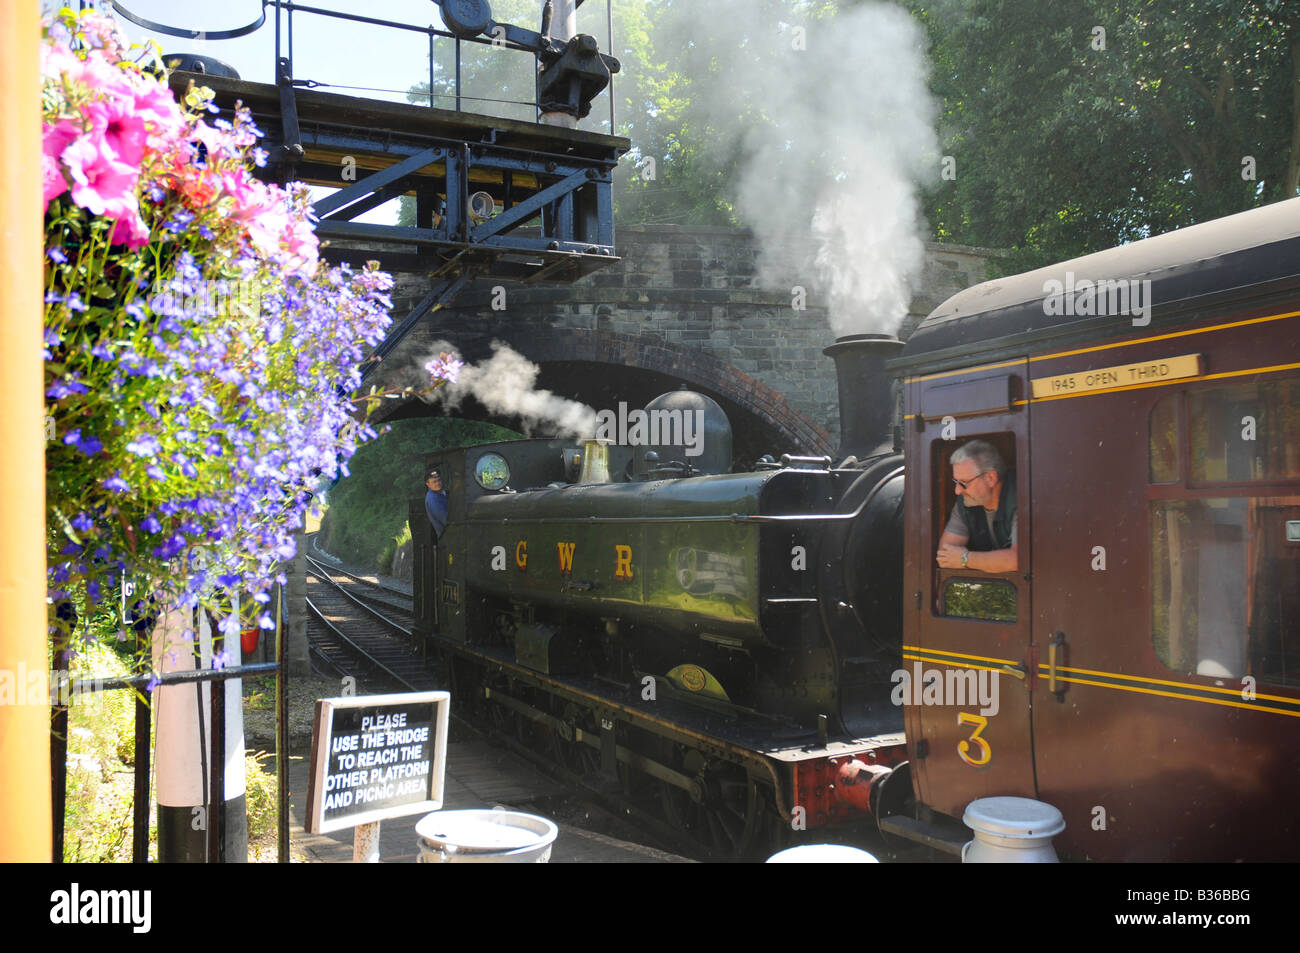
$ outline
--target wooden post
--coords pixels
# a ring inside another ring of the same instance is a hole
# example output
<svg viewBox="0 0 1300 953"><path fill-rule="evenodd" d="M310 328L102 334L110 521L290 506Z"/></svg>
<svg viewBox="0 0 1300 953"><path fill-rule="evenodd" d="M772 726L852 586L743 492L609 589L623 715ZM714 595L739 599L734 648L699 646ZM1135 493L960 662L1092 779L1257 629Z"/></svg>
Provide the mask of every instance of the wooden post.
<svg viewBox="0 0 1300 953"><path fill-rule="evenodd" d="M0 31L0 178L0 341L0 487L0 665L0 675L12 689L0 704L0 862L48 862L51 858L51 813L48 697L28 697L29 684L47 685L44 524L44 408L42 392L42 220L38 4L25 2L8 5L4 29Z"/></svg>

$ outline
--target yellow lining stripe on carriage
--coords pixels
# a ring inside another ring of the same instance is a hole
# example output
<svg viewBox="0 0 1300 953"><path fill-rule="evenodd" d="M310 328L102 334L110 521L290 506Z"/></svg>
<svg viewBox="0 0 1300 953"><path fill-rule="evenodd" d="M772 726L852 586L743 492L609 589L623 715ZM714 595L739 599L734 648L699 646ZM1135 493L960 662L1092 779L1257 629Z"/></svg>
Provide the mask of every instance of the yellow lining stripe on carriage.
<svg viewBox="0 0 1300 953"><path fill-rule="evenodd" d="M999 664L1016 665L1021 663L1014 660L996 658L946 651L911 645L902 645L903 652L921 652L936 655L946 655L964 659L971 659Z"/></svg>
<svg viewBox="0 0 1300 953"><path fill-rule="evenodd" d="M1209 698L1203 696L1115 683L1126 681L1168 686L1203 692L1223 693L1240 697L1241 690L1214 686L1106 672L1058 665L1058 671L1097 676L1116 680L1112 682L1104 682L1058 674L1056 680L1072 683L1226 706L1255 711L1300 717L1300 699L1257 693L1255 698L1295 705L1298 709L1285 709L1246 701ZM1019 662L904 644L903 659L913 661L926 661L938 664L958 665L963 660L969 659L1015 666ZM1040 679L1047 679L1051 676L1040 665L1037 674ZM979 665L968 665L969 668L996 671L1001 670ZM951 656L951 660L934 656Z"/></svg>
<svg viewBox="0 0 1300 953"><path fill-rule="evenodd" d="M1078 684L1082 684L1172 698L1245 709L1255 711L1281 714L1300 718L1300 709L1296 710L1282 709L1269 706L1259 705L1244 701L1232 701L1216 699L1118 684L1098 682L1058 675L1056 680ZM1040 671L1037 675L1044 680L1050 677L1048 673Z"/></svg>
<svg viewBox="0 0 1300 953"><path fill-rule="evenodd" d="M1094 396L1125 391L1206 381L1251 375L1257 375L1300 368L1300 362L1296 363L1259 367L1199 376L1178 378L1170 380L1099 389L1070 394L1059 394L1033 398L1029 400L1016 400L1014 406L1071 398Z"/></svg>
<svg viewBox="0 0 1300 953"><path fill-rule="evenodd" d="M1217 325L1174 332L1142 338L1130 339L1066 351L1026 357L1030 363L1087 353L1195 335L1300 316L1300 311L1288 312ZM1019 365L1025 362L1025 358L1015 360L976 366L932 374L905 378L905 384Z"/></svg>
<svg viewBox="0 0 1300 953"><path fill-rule="evenodd" d="M1024 406L1030 404L1066 399L1096 396L1126 391L1232 378L1237 377L1273 373L1300 368L1300 362L1287 364L1250 368L1192 377L1185 377L1168 380L1083 391L1076 393L1067 393L1027 399L1022 399L1012 402L1012 406ZM916 414L906 414L903 419L911 420L916 418Z"/></svg>
<svg viewBox="0 0 1300 953"><path fill-rule="evenodd" d="M1067 672L1143 682L1153 684L1187 688L1195 688L1200 691L1224 693L1231 695L1240 696L1242 688L1230 688L1215 686L1205 686L1187 682L1120 674L1094 670L1058 665L1058 670ZM1265 699L1294 704L1300 704L1300 699L1256 693L1257 698Z"/></svg>
<svg viewBox="0 0 1300 953"><path fill-rule="evenodd" d="M904 653L902 657L907 660L953 666L973 670L981 670L999 673L1005 673L1003 668L995 668L991 666L968 663L961 663L957 661L931 657L927 655L917 655Z"/></svg>
<svg viewBox="0 0 1300 953"><path fill-rule="evenodd" d="M1029 362L1033 362L1111 349L1113 348L1173 339L1199 334L1285 319L1300 316L1300 311L1283 313L1204 327L1173 332L1125 341L1120 341L1067 351L1029 357Z"/></svg>
<svg viewBox="0 0 1300 953"><path fill-rule="evenodd" d="M904 378L905 383L919 382L971 373L1021 365L1025 363L1025 357L1014 360L984 365L979 365L956 370L915 377Z"/></svg>

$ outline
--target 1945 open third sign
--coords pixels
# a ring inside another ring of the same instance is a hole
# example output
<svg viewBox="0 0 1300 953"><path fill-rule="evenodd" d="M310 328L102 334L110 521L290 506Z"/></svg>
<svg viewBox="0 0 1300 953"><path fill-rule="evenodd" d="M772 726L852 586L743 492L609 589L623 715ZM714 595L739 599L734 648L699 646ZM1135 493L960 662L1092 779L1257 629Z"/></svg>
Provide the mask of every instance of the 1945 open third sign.
<svg viewBox="0 0 1300 953"><path fill-rule="evenodd" d="M395 817L438 810L442 807L450 696L447 692L418 693L347 697L317 700L316 704L307 809L307 830L311 833L326 833Z"/></svg>

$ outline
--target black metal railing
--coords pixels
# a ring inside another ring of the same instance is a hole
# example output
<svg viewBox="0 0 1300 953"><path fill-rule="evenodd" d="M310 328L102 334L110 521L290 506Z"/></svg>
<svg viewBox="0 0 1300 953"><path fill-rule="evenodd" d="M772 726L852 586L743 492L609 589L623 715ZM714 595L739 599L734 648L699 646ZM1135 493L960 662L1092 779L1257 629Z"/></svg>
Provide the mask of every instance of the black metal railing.
<svg viewBox="0 0 1300 953"><path fill-rule="evenodd" d="M68 739L70 701L98 692L129 691L135 692L134 783L132 834L132 862L148 862L153 691L160 687L207 683L222 684L231 679L275 673L277 714L275 751L278 794L277 842L279 863L289 863L289 798L286 640L281 610L282 593L277 600L275 636L276 662L156 674L142 673L127 677L81 679L74 682L64 676L53 689L51 732L51 762L54 862L62 863L64 850ZM226 734L225 691L210 691L208 710L211 758L204 755L206 862L225 862L224 847L228 821L224 794ZM66 674L72 653L63 647L54 652L54 670Z"/></svg>
<svg viewBox="0 0 1300 953"><path fill-rule="evenodd" d="M422 34L427 37L429 65L429 106L435 105L437 76L435 42L439 39L454 42L454 90L455 110L463 111L462 68L464 42L499 48L503 47L533 54L536 66L537 52L506 37L463 37L430 24L425 26L323 8L286 0L262 0L260 17L246 26L230 30L202 32L160 24L135 15L119 0L113 0L112 6L120 15L149 30L183 38L212 40L231 39L250 34L264 26L268 7L273 8L275 39L271 76L280 77L282 60L287 61L289 76L293 76L294 48L294 14L304 14ZM610 134L616 134L613 76L608 80ZM609 50L612 55L613 35L612 0L606 0L606 22ZM306 81L301 84L327 87L335 84ZM536 114L541 111L535 94L532 103ZM576 7L581 7L585 0L577 0Z"/></svg>

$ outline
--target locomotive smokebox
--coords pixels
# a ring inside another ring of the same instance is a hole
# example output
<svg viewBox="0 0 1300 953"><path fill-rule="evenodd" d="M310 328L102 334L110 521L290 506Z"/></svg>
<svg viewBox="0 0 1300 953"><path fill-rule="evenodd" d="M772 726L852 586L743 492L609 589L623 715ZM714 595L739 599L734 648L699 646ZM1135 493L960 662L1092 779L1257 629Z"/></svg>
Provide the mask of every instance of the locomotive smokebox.
<svg viewBox="0 0 1300 953"><path fill-rule="evenodd" d="M840 445L837 456L837 463L851 456L863 459L875 453L890 451L893 447L892 427L894 406L889 375L885 372L885 364L902 350L904 344L890 334L856 334L839 338L822 352L836 361L840 418Z"/></svg>

